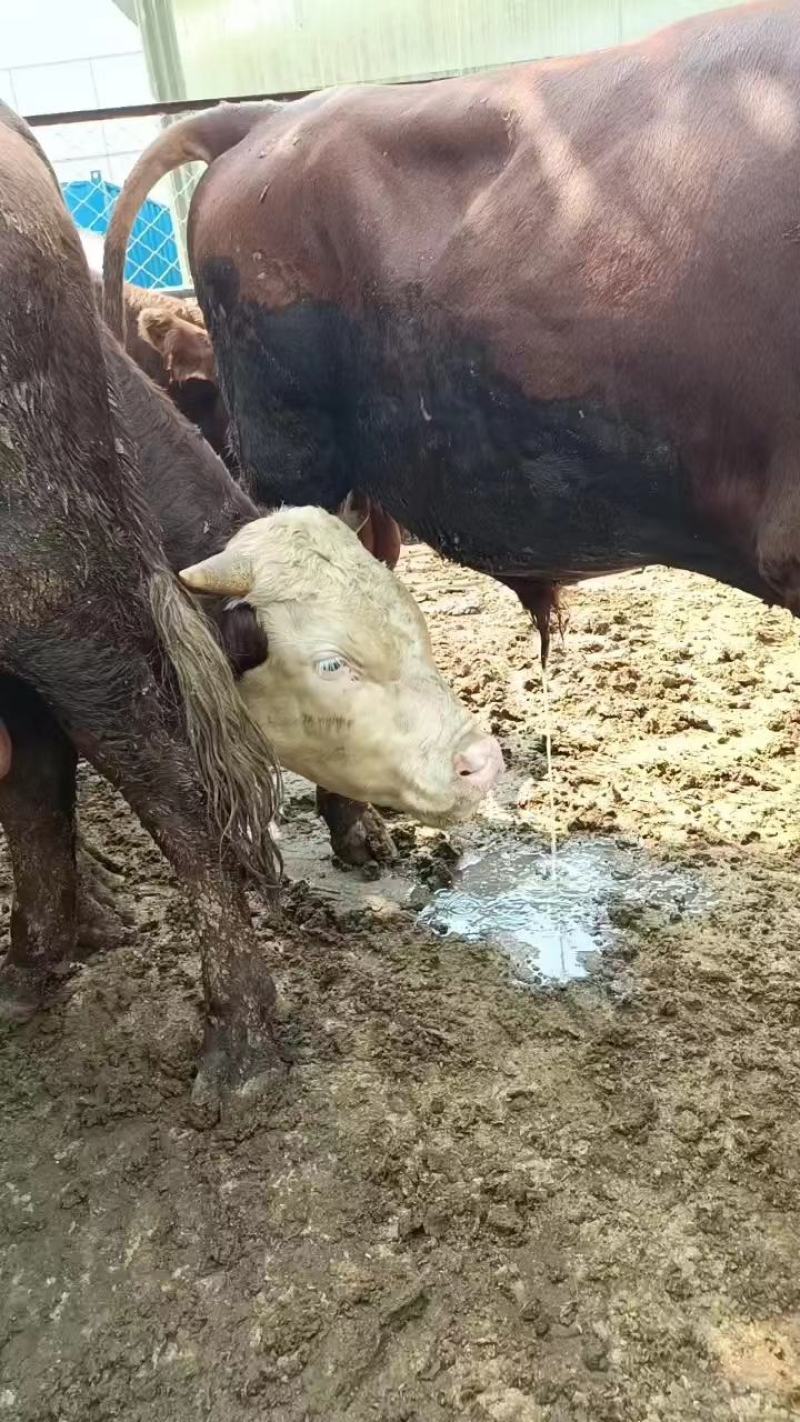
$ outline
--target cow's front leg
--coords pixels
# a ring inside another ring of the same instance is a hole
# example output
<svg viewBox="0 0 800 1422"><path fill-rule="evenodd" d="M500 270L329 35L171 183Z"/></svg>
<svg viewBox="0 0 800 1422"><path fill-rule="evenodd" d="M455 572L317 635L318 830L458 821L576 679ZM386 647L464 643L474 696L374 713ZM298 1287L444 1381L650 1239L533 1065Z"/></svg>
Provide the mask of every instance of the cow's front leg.
<svg viewBox="0 0 800 1422"><path fill-rule="evenodd" d="M380 815L370 806L335 794L317 787L317 810L328 826L333 853L345 864L361 867L369 862L390 863L396 858L396 850L390 834Z"/></svg>
<svg viewBox="0 0 800 1422"><path fill-rule="evenodd" d="M369 863L390 864L397 858L396 848L385 822L375 809L364 803L348 799L317 787L317 810L328 826L333 854L346 865L361 867ZM391 569L396 568L402 544L400 528L396 521L371 501L369 516L359 530L359 539L372 555Z"/></svg>
<svg viewBox="0 0 800 1422"><path fill-rule="evenodd" d="M371 806L335 794L317 787L317 811L328 827L333 852L344 864L359 867L372 862L383 864L392 863L396 857L396 848L384 820ZM359 531L360 540L370 553L393 570L400 556L401 538L399 527L394 519L373 503L368 518Z"/></svg>

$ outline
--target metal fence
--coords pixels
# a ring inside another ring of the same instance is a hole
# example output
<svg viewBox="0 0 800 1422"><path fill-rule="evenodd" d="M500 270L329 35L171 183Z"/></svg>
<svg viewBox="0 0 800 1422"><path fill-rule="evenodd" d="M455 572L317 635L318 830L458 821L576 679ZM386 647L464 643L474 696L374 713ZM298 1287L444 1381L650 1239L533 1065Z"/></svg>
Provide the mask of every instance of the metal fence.
<svg viewBox="0 0 800 1422"><path fill-rule="evenodd" d="M102 244L120 188L139 155L173 117L154 113L143 115L122 112L108 117L83 117L78 121L51 122L44 118L34 119L35 133L56 170L68 206L84 240L91 267L98 268L102 260ZM184 290L192 283L186 255L185 230L191 194L203 167L195 165L181 169L161 181L151 193L135 221L127 256L126 279L135 285L158 290Z"/></svg>

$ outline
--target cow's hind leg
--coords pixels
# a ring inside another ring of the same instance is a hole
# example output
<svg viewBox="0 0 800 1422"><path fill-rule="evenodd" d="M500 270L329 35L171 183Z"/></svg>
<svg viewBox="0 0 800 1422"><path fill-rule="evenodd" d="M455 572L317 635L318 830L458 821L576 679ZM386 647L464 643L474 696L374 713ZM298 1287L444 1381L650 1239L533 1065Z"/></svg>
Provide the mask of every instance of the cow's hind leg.
<svg viewBox="0 0 800 1422"><path fill-rule="evenodd" d="M99 769L118 787L171 863L190 894L198 925L206 1013L203 1055L192 1097L204 1121L216 1119L223 1096L230 1090L261 1094L272 1089L285 1072L273 1036L274 985L267 960L255 937L240 873L227 866L224 848L209 830L205 798L193 757L179 736L167 739L161 726L137 727L130 745L99 748L95 759Z"/></svg>
<svg viewBox="0 0 800 1422"><path fill-rule="evenodd" d="M76 861L75 780L77 757L74 748L39 696L22 682L0 676L0 707L12 749L9 774L0 780L0 823L5 831L14 881L9 950L0 968L0 1016L20 1020L32 1014L57 991L74 960L119 946L124 940L124 922L113 897L120 878L111 874L98 852L79 844Z"/></svg>
<svg viewBox="0 0 800 1422"><path fill-rule="evenodd" d="M150 663L135 646L115 648L120 676L108 675L108 648L103 648L99 666L94 666L85 644L79 666L73 668L68 700L92 711L72 733L78 749L123 795L171 863L189 894L197 916L206 1007L205 1047L194 1095L204 1121L217 1115L221 1097L227 1090L263 1091L284 1074L273 1036L274 985L265 958L253 932L242 882L226 848L210 828L208 796L174 695L154 679ZM118 704L119 688L124 684L124 704Z"/></svg>
<svg viewBox="0 0 800 1422"><path fill-rule="evenodd" d="M796 616L800 615L800 472L794 452L790 451L776 459L771 470L768 490L755 519L756 535L756 561L758 573L774 596L774 600L787 608Z"/></svg>
<svg viewBox="0 0 800 1422"><path fill-rule="evenodd" d="M75 752L39 697L20 682L0 677L0 704L11 742L10 772L0 781L0 820L6 835L13 877L10 946L0 970L0 1015L9 1019L25 1019L44 1003L67 972L75 954L77 938L77 880L75 860Z"/></svg>

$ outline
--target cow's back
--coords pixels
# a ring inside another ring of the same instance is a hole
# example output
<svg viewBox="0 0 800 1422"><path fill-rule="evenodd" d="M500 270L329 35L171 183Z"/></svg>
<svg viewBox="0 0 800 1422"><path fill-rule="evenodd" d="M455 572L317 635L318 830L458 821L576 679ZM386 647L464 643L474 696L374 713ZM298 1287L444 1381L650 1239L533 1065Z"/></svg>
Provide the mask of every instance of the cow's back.
<svg viewBox="0 0 800 1422"><path fill-rule="evenodd" d="M100 608L83 604L83 585L103 579L116 614L124 613L119 589L138 590L145 570L162 564L156 537L126 458L121 430L114 427L90 284L81 245L52 174L29 131L16 116L0 116L0 348L4 370L0 388L0 487L5 511L0 529L0 560L6 595L0 623L42 625L71 617L75 636L102 616ZM18 604L23 598L27 603L24 619Z"/></svg>

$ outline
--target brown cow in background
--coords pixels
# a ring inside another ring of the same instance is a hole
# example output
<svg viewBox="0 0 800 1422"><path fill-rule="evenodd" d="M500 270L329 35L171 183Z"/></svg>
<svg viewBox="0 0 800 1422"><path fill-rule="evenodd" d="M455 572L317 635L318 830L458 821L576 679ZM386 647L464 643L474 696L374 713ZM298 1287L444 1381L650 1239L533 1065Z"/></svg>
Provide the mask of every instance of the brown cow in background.
<svg viewBox="0 0 800 1422"><path fill-rule="evenodd" d="M154 383L166 391L182 414L198 427L214 451L223 459L235 476L237 467L228 436L229 422L218 384L213 351L198 303L190 297L180 297L139 287L126 281L124 288L122 342L129 355ZM99 310L102 306L102 280L93 272L92 279Z"/></svg>

